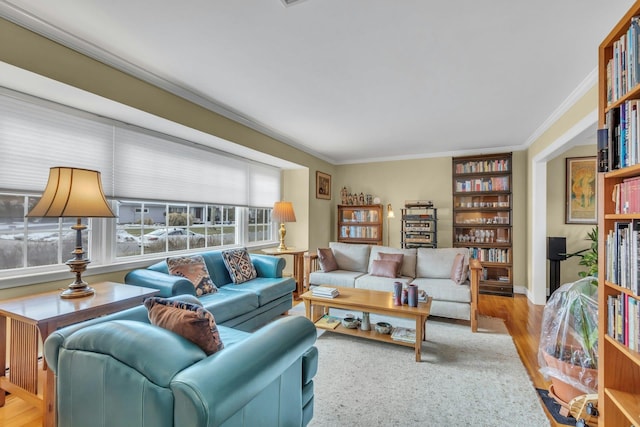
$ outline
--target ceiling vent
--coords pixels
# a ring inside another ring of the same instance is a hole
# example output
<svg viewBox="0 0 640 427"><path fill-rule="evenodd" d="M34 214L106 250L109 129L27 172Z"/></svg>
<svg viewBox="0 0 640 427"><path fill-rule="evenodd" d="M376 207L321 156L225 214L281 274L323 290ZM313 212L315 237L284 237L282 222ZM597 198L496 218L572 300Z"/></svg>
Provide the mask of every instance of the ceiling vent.
<svg viewBox="0 0 640 427"><path fill-rule="evenodd" d="M286 7L288 7L302 2L306 0L282 0L283 5Z"/></svg>

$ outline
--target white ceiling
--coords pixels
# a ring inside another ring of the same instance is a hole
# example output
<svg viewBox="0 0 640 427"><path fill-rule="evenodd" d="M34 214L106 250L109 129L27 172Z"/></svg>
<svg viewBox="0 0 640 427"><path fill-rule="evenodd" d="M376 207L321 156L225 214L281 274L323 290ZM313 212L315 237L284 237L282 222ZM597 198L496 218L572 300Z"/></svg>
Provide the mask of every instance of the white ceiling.
<svg viewBox="0 0 640 427"><path fill-rule="evenodd" d="M282 0L55 0L0 0L0 15L142 77L335 164L524 148L538 132L546 121L583 81L594 81L598 44L632 4L633 0L543 0L535 1L493 0L454 0L437 2L424 0L307 0L285 7Z"/></svg>

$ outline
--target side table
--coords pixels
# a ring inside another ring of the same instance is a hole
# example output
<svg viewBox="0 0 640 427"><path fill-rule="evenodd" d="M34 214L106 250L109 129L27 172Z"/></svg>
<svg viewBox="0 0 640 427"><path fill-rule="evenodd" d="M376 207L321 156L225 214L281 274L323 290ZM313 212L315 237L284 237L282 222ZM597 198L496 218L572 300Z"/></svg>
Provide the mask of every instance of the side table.
<svg viewBox="0 0 640 427"><path fill-rule="evenodd" d="M304 254L307 250L306 249L288 248L284 250L280 250L277 248L269 248L261 250L263 253L274 256L285 255L293 255L293 276L296 282L296 291L295 296L298 300L304 292Z"/></svg>
<svg viewBox="0 0 640 427"><path fill-rule="evenodd" d="M42 398L38 394L38 333L42 344L52 332L62 327L139 305L148 297L155 295L159 291L154 289L108 282L92 284L96 292L90 296L73 299L62 299L58 290L0 301L0 375L0 406L4 406L6 392L10 392L29 403L43 410L43 426L56 426L55 377L43 357L43 368L46 372L42 386ZM10 351L9 374L6 375L7 363L6 356L8 347ZM10 338L7 344L7 319L10 319Z"/></svg>

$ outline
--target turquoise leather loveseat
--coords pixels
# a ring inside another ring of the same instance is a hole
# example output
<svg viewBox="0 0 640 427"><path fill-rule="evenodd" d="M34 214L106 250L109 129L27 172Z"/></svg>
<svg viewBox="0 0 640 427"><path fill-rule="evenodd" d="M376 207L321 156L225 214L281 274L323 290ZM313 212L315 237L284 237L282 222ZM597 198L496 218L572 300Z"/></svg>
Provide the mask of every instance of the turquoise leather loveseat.
<svg viewBox="0 0 640 427"><path fill-rule="evenodd" d="M286 263L283 258L266 255L249 254L257 273L257 277L241 284L233 283L223 260L221 249L194 254L203 256L211 279L218 289L216 293L202 295L199 299L202 305L214 315L217 324L245 331L254 330L292 308L293 292L296 287L295 279L281 276ZM185 294L196 295L194 286L188 279L170 274L166 261L161 261L146 268L133 270L125 276L125 283L161 290L158 296L167 297Z"/></svg>
<svg viewBox="0 0 640 427"><path fill-rule="evenodd" d="M317 370L316 330L313 324L302 316L282 317L251 333L223 326L217 327L225 348L208 356L195 344L179 335L149 323L145 306L137 307L60 329L50 335L44 345L45 360L56 375L58 427L147 427L184 426L194 427L231 426L306 426L313 416L313 378ZM197 304L197 298L185 295L174 298Z"/></svg>

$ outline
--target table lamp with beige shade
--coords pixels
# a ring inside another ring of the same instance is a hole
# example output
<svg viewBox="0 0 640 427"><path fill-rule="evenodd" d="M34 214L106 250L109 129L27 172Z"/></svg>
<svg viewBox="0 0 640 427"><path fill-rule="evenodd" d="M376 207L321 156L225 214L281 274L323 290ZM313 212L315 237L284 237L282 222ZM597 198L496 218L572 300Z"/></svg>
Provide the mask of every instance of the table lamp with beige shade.
<svg viewBox="0 0 640 427"><path fill-rule="evenodd" d="M94 289L88 286L81 276L90 261L84 257L85 253L82 247L82 231L87 228L82 222L82 217L109 218L115 217L103 193L100 172L92 170L68 167L52 167L45 190L39 202L30 211L26 216L31 218L36 217L76 217L78 222L70 228L76 231L76 243L73 253L74 257L66 262L70 269L76 276L75 281L61 294L61 298L77 298L94 294Z"/></svg>
<svg viewBox="0 0 640 427"><path fill-rule="evenodd" d="M296 219L293 207L291 202L285 201L275 202L272 214L272 219L275 221L280 223L279 233L280 239L280 243L277 250L287 250L285 243L285 237L286 233L285 222L296 222Z"/></svg>

